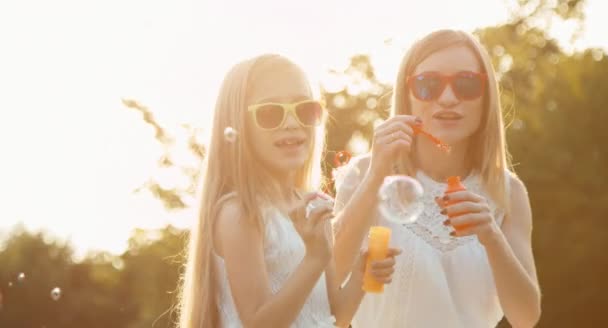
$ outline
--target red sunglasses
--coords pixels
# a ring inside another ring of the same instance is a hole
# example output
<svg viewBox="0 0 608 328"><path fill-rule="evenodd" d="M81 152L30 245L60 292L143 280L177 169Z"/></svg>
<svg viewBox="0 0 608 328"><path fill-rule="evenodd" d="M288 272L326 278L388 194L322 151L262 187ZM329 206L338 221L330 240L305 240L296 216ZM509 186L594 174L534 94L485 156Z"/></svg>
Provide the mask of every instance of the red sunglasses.
<svg viewBox="0 0 608 328"><path fill-rule="evenodd" d="M469 71L462 71L452 75L445 75L438 72L430 71L407 77L407 85L416 99L423 101L434 101L439 98L448 84L449 84L458 100L473 100L478 98L483 95L487 81L487 74Z"/></svg>

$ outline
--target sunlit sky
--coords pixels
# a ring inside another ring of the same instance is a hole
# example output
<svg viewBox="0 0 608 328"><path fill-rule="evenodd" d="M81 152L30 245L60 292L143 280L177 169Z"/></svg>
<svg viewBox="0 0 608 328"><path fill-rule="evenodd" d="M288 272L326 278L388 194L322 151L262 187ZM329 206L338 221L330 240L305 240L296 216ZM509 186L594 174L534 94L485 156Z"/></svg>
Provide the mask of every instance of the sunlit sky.
<svg viewBox="0 0 608 328"><path fill-rule="evenodd" d="M133 227L156 228L171 222L180 226L189 226L195 217L193 210L174 213L165 212L160 202L147 193L133 193L147 178L157 173L156 161L162 150L137 112L126 110L121 103L121 97L134 98L151 108L157 118L171 130L185 122L206 129L220 82L228 68L240 59L265 52L279 52L292 58L309 72L313 81L318 81L329 67L344 67L349 57L358 53L370 54L380 79L391 82L404 48L414 39L434 29L445 27L469 30L506 21L509 12L504 0L418 1L395 0L355 1L291 1L269 0L245 1L71 0L41 1L0 1L0 149L2 156L0 168L0 231L5 233L19 221L32 230L44 229L75 244L80 252L89 249L123 250ZM607 24L601 14L608 12L608 3L600 0L588 0L585 35L573 48L598 47L608 48ZM558 25L554 35L563 41L571 35L567 25ZM383 41L390 38L394 41L387 46Z"/></svg>

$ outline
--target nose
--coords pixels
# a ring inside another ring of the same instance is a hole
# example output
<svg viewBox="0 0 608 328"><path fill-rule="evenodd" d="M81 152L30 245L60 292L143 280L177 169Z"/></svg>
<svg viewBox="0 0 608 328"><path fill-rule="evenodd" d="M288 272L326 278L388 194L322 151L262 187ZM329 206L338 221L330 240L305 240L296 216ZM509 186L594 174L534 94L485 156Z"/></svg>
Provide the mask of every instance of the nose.
<svg viewBox="0 0 608 328"><path fill-rule="evenodd" d="M452 107L458 103L459 101L457 97L456 97L452 88L450 84L447 84L437 101L439 105L440 105L447 108Z"/></svg>
<svg viewBox="0 0 608 328"><path fill-rule="evenodd" d="M295 116L295 112L290 112L286 114L287 116L283 124L282 128L287 129L296 129L300 127L300 125L296 117Z"/></svg>

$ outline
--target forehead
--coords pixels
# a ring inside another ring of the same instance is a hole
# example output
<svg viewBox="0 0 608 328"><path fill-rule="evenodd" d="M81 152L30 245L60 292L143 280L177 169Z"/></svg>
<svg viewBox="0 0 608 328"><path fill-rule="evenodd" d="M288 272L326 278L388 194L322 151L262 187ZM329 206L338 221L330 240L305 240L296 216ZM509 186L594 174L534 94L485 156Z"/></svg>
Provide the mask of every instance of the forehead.
<svg viewBox="0 0 608 328"><path fill-rule="evenodd" d="M295 67L284 65L271 67L261 70L253 80L249 92L249 103L271 102L293 102L312 97L309 83L302 71Z"/></svg>
<svg viewBox="0 0 608 328"><path fill-rule="evenodd" d="M462 45L458 45L440 50L430 55L421 62L416 68L413 74L418 74L427 71L435 71L447 74L452 74L461 71L468 71L481 72L481 66L474 52L469 47Z"/></svg>

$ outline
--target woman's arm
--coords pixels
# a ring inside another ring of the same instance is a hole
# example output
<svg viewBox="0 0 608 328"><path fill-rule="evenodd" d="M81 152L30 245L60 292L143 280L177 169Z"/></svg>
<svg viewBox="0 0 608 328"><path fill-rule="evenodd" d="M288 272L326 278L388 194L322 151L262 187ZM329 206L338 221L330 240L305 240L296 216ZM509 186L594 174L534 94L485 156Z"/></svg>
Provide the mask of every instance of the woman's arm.
<svg viewBox="0 0 608 328"><path fill-rule="evenodd" d="M375 219L374 214L377 202L377 193L384 177L379 177L368 171L370 157L364 157L357 162L351 170L357 171L363 178L352 175L347 175L346 179L356 181L345 181L338 189L336 196L336 208L335 229L336 233L334 249L334 256L336 264L336 273L338 281L344 281L351 271L360 252L363 241L367 236L370 227L373 223Z"/></svg>
<svg viewBox="0 0 608 328"><path fill-rule="evenodd" d="M362 178L359 177L357 187L346 181L339 186L336 198L336 239L334 249L337 275L340 281L344 280L350 271L359 253L362 244L368 233L370 227L375 221L375 211L378 200L377 194L386 176L391 173L395 162L399 157L408 154L411 146L413 131L411 126L421 123L416 117L408 115L397 115L390 118L381 124L375 129L372 144L371 155L358 161L355 166Z"/></svg>
<svg viewBox="0 0 608 328"><path fill-rule="evenodd" d="M507 319L514 327L533 327L539 320L541 313L541 295L537 277L531 243L532 225L532 217L530 203L525 186L519 179L511 177L511 210L509 215L505 217L502 227L503 234L498 234L485 246L494 277L500 302Z"/></svg>
<svg viewBox="0 0 608 328"><path fill-rule="evenodd" d="M362 288L367 256L367 252L362 252L348 281L345 286L341 288L340 281L336 275L334 263L330 261L330 263L326 271L326 277L328 292L332 313L336 319L336 326L341 327L348 327L350 324L365 294ZM392 274L394 273L395 257L401 253L399 249L390 248L386 259L372 262L372 273L376 280L385 284L389 284L392 280Z"/></svg>
<svg viewBox="0 0 608 328"><path fill-rule="evenodd" d="M458 200L457 204L446 206L442 213L459 215L445 221L459 228L453 233L457 236L477 235L479 241L485 248L494 279L498 296L503 310L509 322L516 327L532 327L538 322L541 311L541 296L537 278L531 244L532 218L530 205L525 186L518 178L511 177L509 182L511 187L510 201L511 207L501 227L498 227L485 198L468 191L455 192L445 196L443 200ZM438 201L441 207L442 201Z"/></svg>

